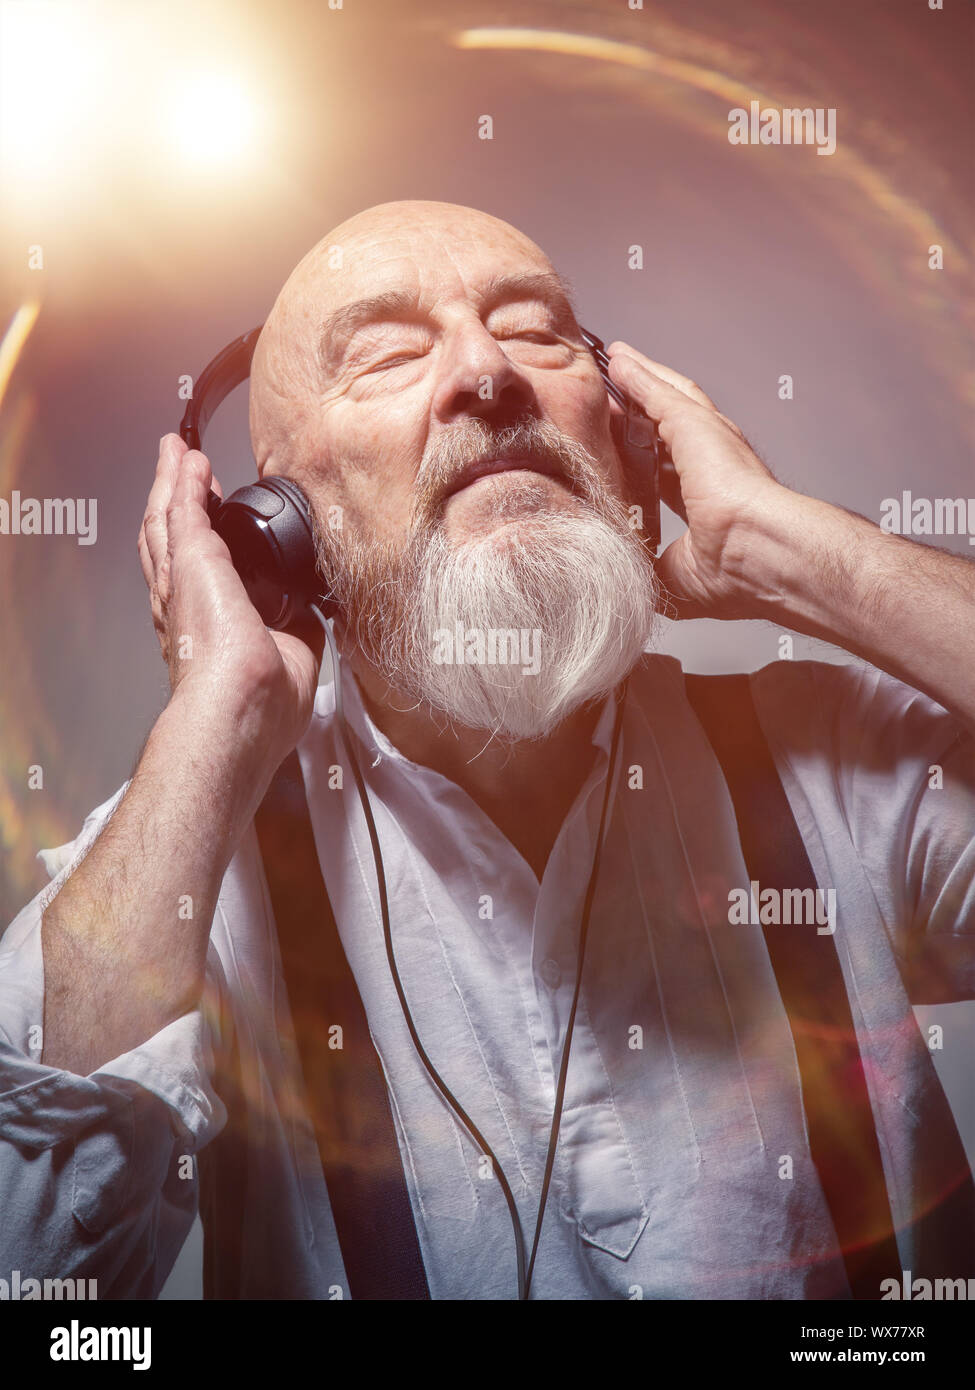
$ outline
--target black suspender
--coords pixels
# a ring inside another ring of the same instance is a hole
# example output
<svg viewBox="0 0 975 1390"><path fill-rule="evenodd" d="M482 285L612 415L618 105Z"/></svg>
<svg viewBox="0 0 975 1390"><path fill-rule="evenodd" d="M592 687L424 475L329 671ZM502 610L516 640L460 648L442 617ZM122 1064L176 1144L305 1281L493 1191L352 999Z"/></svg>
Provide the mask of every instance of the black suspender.
<svg viewBox="0 0 975 1390"><path fill-rule="evenodd" d="M255 820L274 911L288 994L310 1110L352 1299L426 1300L430 1297L383 1071L369 1032L365 1012L343 948L320 868L298 757L293 752L277 773Z"/></svg>
<svg viewBox="0 0 975 1390"><path fill-rule="evenodd" d="M802 925L770 925L762 928L796 1047L811 1152L835 1227L854 1298L879 1300L883 1278L900 1278L901 1271L876 1130L847 992L833 935ZM817 889L816 880L752 703L748 674L717 677L684 676L687 693L723 769L736 812L743 855L751 878L766 889Z"/></svg>
<svg viewBox="0 0 975 1390"><path fill-rule="evenodd" d="M381 1063L370 1036L362 1002L344 952L319 863L298 756L293 751L278 770L254 820L272 905L304 1083L306 1108L314 1130L351 1296L360 1300L428 1300L430 1296ZM248 1190L247 1141L254 1142L232 1019L221 1021L228 1043L217 1090L228 1112L227 1126L201 1154L201 1209L204 1227L204 1297L228 1298L241 1284L242 1231L255 1202L273 1202L273 1193Z"/></svg>

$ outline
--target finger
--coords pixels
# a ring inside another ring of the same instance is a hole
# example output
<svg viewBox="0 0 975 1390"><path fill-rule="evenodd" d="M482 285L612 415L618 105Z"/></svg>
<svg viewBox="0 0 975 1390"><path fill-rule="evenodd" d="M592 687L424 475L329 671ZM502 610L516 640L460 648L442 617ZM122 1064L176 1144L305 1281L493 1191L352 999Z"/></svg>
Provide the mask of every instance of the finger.
<svg viewBox="0 0 975 1390"><path fill-rule="evenodd" d="M663 457L660 464L658 481L660 498L663 503L686 523L688 519L681 488L679 476L668 454Z"/></svg>
<svg viewBox="0 0 975 1390"><path fill-rule="evenodd" d="M683 593L679 578L682 556L686 546L686 536L681 536L667 546L654 562L654 570L658 583L657 610L672 621L683 621L710 616L708 611Z"/></svg>
<svg viewBox="0 0 975 1390"><path fill-rule="evenodd" d="M740 440L747 442L746 437L740 427L732 420L719 411L718 413L720 418L732 431Z"/></svg>
<svg viewBox="0 0 975 1390"><path fill-rule="evenodd" d="M140 531L138 546L143 573L149 590L151 613L154 626L161 640L165 628L163 595L160 582L165 581L167 565L163 565L158 573L152 563L144 533Z"/></svg>
<svg viewBox="0 0 975 1390"><path fill-rule="evenodd" d="M206 510L206 500L212 477L209 461L200 451L187 450L182 459L178 477L166 515L168 550L171 557L176 548L197 534L211 530Z"/></svg>
<svg viewBox="0 0 975 1390"><path fill-rule="evenodd" d="M180 462L188 447L177 435L169 434L160 439L160 452L154 481L150 491L143 520L143 526L148 552L154 571L158 570L167 552L166 514L178 476Z"/></svg>
<svg viewBox="0 0 975 1390"><path fill-rule="evenodd" d="M295 638L311 650L314 655L317 666L321 667L326 638L321 626L309 609L304 609L286 629L274 635L281 651L287 650L286 644Z"/></svg>
<svg viewBox="0 0 975 1390"><path fill-rule="evenodd" d="M139 542L139 550L143 573L149 588L150 596L150 606L153 625L165 660L167 657L167 646L164 617L161 597L155 583L154 572L143 532L140 531Z"/></svg>
<svg viewBox="0 0 975 1390"><path fill-rule="evenodd" d="M662 363L654 361L621 340L610 345L607 350L612 361L614 354L626 355L634 360L638 366L643 368L681 392L696 403L717 411L717 406L695 382Z"/></svg>
<svg viewBox="0 0 975 1390"><path fill-rule="evenodd" d="M141 567L146 582L151 594L154 588L155 571L149 551L145 530L144 522L139 533L137 544Z"/></svg>
<svg viewBox="0 0 975 1390"><path fill-rule="evenodd" d="M168 590L168 578L169 564L168 557L164 556L160 564L154 564L151 558L144 528L139 531L138 548L141 566L149 592L154 626L161 631L163 610Z"/></svg>
<svg viewBox="0 0 975 1390"><path fill-rule="evenodd" d="M617 353L610 361L609 371L611 378L658 425L661 438L669 449L678 412L699 414L704 408L685 393L638 363L626 353ZM709 408L708 414L713 416L715 412Z"/></svg>
<svg viewBox="0 0 975 1390"><path fill-rule="evenodd" d="M661 364L653 364L657 370L667 372L698 392L700 401L689 396L687 391L658 375L648 367L644 367L629 351L618 351L610 363L611 375L614 363L618 364L618 375L614 377L660 426L660 435L668 449L673 435L672 421L663 422L663 414L675 404L696 407L707 410L709 418L721 421L740 442L751 448L743 431L737 423L722 413L713 402L693 383L675 373ZM682 515L682 510L673 507Z"/></svg>

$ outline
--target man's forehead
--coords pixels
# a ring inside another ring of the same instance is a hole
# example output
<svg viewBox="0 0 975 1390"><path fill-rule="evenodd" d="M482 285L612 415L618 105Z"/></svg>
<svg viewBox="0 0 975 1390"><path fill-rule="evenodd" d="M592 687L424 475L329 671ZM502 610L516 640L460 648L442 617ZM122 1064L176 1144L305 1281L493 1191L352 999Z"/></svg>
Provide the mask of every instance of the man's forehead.
<svg viewBox="0 0 975 1390"><path fill-rule="evenodd" d="M335 309L325 312L319 323L319 354L323 362L330 357L334 358L351 335L364 326L382 319L398 320L412 318L418 310L435 307L430 297L404 288L392 288L353 299ZM548 306L552 314L566 330L570 329L574 312L568 287L555 272L516 272L511 274L499 271L477 285L463 285L462 298L474 303L483 314L502 304L523 300L536 300Z"/></svg>
<svg viewBox="0 0 975 1390"><path fill-rule="evenodd" d="M522 232L490 214L457 205L416 202L379 205L338 225L307 254L282 290L269 321L265 349L276 333L311 363L321 364L323 344L336 349L341 335L372 319L412 317L416 313L433 315L447 303L469 302L482 314L505 299L533 296L548 302L569 325L574 312L572 287L556 271L542 250ZM260 376L262 354L259 349L257 367Z"/></svg>
<svg viewBox="0 0 975 1390"><path fill-rule="evenodd" d="M511 234L480 235L470 227L462 229L418 228L411 233L376 233L333 243L318 260L305 290L320 311L328 312L365 296L394 292L410 293L418 300L436 301L447 297L477 299L502 275L546 276L559 280L548 260L529 240L510 229Z"/></svg>

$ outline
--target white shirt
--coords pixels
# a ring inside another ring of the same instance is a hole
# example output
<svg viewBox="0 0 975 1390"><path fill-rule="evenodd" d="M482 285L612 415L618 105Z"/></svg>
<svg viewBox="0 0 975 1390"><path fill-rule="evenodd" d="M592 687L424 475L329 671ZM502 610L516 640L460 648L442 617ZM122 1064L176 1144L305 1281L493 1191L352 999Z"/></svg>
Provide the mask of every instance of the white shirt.
<svg viewBox="0 0 975 1390"><path fill-rule="evenodd" d="M686 700L679 662L652 655L631 676L612 811L593 913L558 1151L533 1285L534 1299L848 1297L848 1285L805 1134L795 1050L760 926L730 923L728 895L749 885L730 798L710 745ZM99 1297L154 1297L162 1286L196 1212L196 1180L185 1158L217 1133L226 1114L211 1085L212 1052L221 1045L221 1009L232 1013L251 1083L247 1160L254 1196L245 1226L239 1281L220 1296L299 1298L347 1297L345 1275L314 1140L302 1104L287 1000L256 836L251 827L225 875L212 928L202 1005L86 1079L41 1065L30 1027L42 1020L41 895L24 909L0 941L0 1271L99 1278ZM871 667L781 661L751 677L756 706L819 884L837 889L836 942L860 1039L895 1222L910 1227L919 1171L934 1192L948 1183L938 1137L951 1114L910 1005L975 997L975 762L971 738L941 706ZM411 763L372 725L348 676L343 689L383 848L397 960L419 1034L440 1074L488 1138L513 1188L527 1242L531 1240L574 975L578 928L600 811L613 713L608 701L594 736L598 758L560 832L541 881L465 791L434 770ZM500 1186L430 1081L412 1046L386 964L372 856L352 777L330 790L329 769L345 762L336 738L332 686L323 686L299 749L321 866L387 1080L432 1298L514 1298L516 1255ZM104 824L124 789L89 817L77 841L48 856L57 888ZM903 1265L921 1272L907 1229L899 1237Z"/></svg>

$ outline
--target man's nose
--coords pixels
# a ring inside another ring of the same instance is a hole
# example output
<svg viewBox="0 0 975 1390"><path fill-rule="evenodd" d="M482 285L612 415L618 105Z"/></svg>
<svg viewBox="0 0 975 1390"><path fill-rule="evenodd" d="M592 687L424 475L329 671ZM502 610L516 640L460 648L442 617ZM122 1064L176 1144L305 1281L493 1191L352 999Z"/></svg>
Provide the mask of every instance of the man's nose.
<svg viewBox="0 0 975 1390"><path fill-rule="evenodd" d="M536 412L536 399L530 380L508 357L499 343L481 324L456 327L444 345L444 369L434 393L433 408L436 417L447 425L462 416L476 416L496 424L512 423Z"/></svg>

